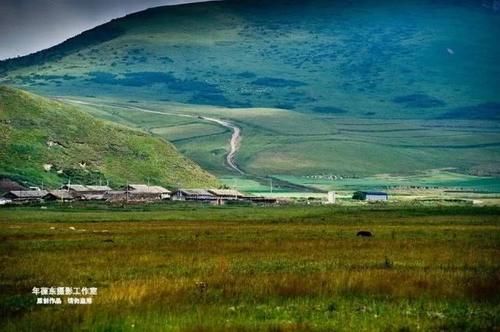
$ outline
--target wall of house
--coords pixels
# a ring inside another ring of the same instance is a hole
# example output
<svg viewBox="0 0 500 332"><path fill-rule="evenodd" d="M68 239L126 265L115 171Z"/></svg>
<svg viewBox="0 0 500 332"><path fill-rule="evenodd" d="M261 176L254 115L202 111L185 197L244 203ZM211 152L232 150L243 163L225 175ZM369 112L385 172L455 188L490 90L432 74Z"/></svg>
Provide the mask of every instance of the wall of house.
<svg viewBox="0 0 500 332"><path fill-rule="evenodd" d="M388 199L388 197L384 195L366 195L366 198L364 198L368 201L387 201Z"/></svg>

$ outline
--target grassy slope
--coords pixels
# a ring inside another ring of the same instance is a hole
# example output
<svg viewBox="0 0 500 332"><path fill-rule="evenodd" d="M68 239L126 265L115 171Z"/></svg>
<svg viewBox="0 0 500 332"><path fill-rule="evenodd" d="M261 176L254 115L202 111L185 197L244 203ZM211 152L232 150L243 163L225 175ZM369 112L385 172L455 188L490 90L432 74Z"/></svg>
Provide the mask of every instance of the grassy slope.
<svg viewBox="0 0 500 332"><path fill-rule="evenodd" d="M55 331L222 331L494 331L499 327L499 243L498 208L443 207L439 208L399 208L375 207L346 209L342 208L301 206L263 208L241 207L212 207L196 205L163 205L123 209L113 208L109 211L50 206L42 212L39 207L3 209L0 219L0 250L6 253L1 271L0 324L2 331L46 330ZM60 305L56 307L35 305L31 289L35 286L99 287L93 305L83 306ZM376 236L370 239L355 238L359 229L371 230ZM200 281L208 283L207 292L201 292L195 284Z"/></svg>
<svg viewBox="0 0 500 332"><path fill-rule="evenodd" d="M461 172L477 174L498 174L499 150L498 94L496 88L500 75L497 58L500 53L495 37L499 33L498 15L493 15L480 6L451 4L446 1L433 5L404 1L382 5L369 0L352 3L317 1L322 6L310 6L303 1L281 7L280 2L270 2L257 6L239 1L152 9L117 20L45 53L0 64L5 82L50 95L113 97L122 102L141 100L145 105L163 100L182 102L193 112L208 112L201 104L237 107L245 107L246 112L233 112L213 107L211 115L233 119L243 127L245 139L237 160L243 169L257 175L279 174L306 175L322 173L361 176L382 173L404 174L433 168L456 167ZM222 175L229 174L223 162L228 137L211 126L187 123L176 129L177 120L142 114L125 114L113 109L113 114L100 114L113 121L124 121L172 140L181 151L207 169ZM277 108L287 108L288 112L271 112ZM453 55L447 52L447 47L455 50ZM496 105L489 109L485 103ZM163 110L170 105L159 105Z"/></svg>
<svg viewBox="0 0 500 332"><path fill-rule="evenodd" d="M75 106L71 106L11 88L0 87L0 175L38 185L43 181L46 185L53 186L59 185L71 178L73 183L78 182L90 184L108 180L115 185L131 182L145 182L149 179L153 183L169 186L207 186L216 184L216 180L198 166L180 154L170 143L144 133L97 119L81 111ZM49 172L44 169L44 165L53 165Z"/></svg>

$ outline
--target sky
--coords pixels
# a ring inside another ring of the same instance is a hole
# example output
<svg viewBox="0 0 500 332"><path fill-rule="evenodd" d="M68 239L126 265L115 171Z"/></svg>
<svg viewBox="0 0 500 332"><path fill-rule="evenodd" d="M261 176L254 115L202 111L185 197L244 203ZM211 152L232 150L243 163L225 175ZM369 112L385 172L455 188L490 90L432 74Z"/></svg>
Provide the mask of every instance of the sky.
<svg viewBox="0 0 500 332"><path fill-rule="evenodd" d="M4 59L29 54L55 45L71 37L91 28L127 14L157 6L204 1L202 0L0 0L0 59Z"/></svg>

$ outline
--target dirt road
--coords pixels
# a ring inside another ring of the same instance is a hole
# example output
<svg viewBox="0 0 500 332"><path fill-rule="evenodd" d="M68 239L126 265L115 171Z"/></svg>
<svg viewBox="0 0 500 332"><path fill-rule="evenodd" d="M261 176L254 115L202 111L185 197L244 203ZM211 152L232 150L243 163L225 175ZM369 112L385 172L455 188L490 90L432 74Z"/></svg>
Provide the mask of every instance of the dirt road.
<svg viewBox="0 0 500 332"><path fill-rule="evenodd" d="M232 130L232 136L230 142L230 152L227 154L226 159L227 164L233 169L241 174L245 174L237 165L235 161L235 157L240 147L241 143L241 128L238 127L230 122L223 120L213 118L205 117L200 117L203 119L209 121L214 122L224 127L228 128Z"/></svg>
<svg viewBox="0 0 500 332"><path fill-rule="evenodd" d="M242 136L241 135L241 129L229 121L215 118L202 116L156 111L133 106L120 106L106 105L82 101L73 99L59 98L61 100L73 103L93 106L100 107L104 107L102 106L132 109L140 112L147 113L164 115L169 116L174 116L190 118L195 118L215 123L232 131L232 135L230 141L230 149L226 157L226 162L229 167L235 171L241 174L245 174L238 166L235 161L236 155L241 145Z"/></svg>

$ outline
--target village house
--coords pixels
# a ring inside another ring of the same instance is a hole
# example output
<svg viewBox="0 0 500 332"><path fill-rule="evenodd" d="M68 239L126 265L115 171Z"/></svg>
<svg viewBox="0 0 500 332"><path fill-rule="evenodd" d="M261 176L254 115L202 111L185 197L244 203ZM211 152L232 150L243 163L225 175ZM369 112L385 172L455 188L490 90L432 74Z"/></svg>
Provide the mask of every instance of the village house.
<svg viewBox="0 0 500 332"><path fill-rule="evenodd" d="M61 189L70 192L72 197L76 199L87 200L103 200L104 196L107 192L113 190L109 186L93 185L88 186L76 184L69 184L61 186Z"/></svg>
<svg viewBox="0 0 500 332"><path fill-rule="evenodd" d="M3 196L5 199L9 199L13 201L14 202L37 202L42 201L43 197L47 195L49 191L43 190L26 190L18 191L14 190L9 192Z"/></svg>
<svg viewBox="0 0 500 332"><path fill-rule="evenodd" d="M63 185L60 189L69 191L78 193L82 193L87 191L87 187L83 185L75 184L66 184L68 185Z"/></svg>
<svg viewBox="0 0 500 332"><path fill-rule="evenodd" d="M129 198L140 200L161 200L170 199L172 192L164 187L158 186L153 186L142 184L130 184L124 188L125 192L128 194Z"/></svg>
<svg viewBox="0 0 500 332"><path fill-rule="evenodd" d="M207 190L203 189L179 189L172 195L172 200L187 201L216 201L217 199L218 198Z"/></svg>
<svg viewBox="0 0 500 332"><path fill-rule="evenodd" d="M69 185L64 185L59 189L69 192L74 199L83 199L83 197L87 191L87 190L86 186L82 185L74 184L67 184Z"/></svg>
<svg viewBox="0 0 500 332"><path fill-rule="evenodd" d="M171 191L163 187L159 186L151 186L143 184L131 184L124 187L123 190L112 190L108 191L104 194L103 199L109 202L130 201L134 202L149 201L156 201L169 199L171 195Z"/></svg>
<svg viewBox="0 0 500 332"><path fill-rule="evenodd" d="M383 192L377 192L371 191L373 192L363 191L359 191L354 193L352 198L354 199L366 201L388 201L389 197L387 193Z"/></svg>
<svg viewBox="0 0 500 332"><path fill-rule="evenodd" d="M230 189L209 189L208 192L220 199L227 201L243 200L246 196L240 192L236 190Z"/></svg>
<svg viewBox="0 0 500 332"><path fill-rule="evenodd" d="M151 186L143 184L131 184L120 190L114 190L107 186L88 186L76 185L62 186L65 188L75 197L82 200L104 200L109 202L132 201L140 202L141 201L153 201L169 199L171 194L169 190L160 186Z"/></svg>
<svg viewBox="0 0 500 332"><path fill-rule="evenodd" d="M74 198L70 192L66 190L51 190L53 191L49 191L49 193L43 197L44 200L49 201L60 201L65 202L74 200Z"/></svg>
<svg viewBox="0 0 500 332"><path fill-rule="evenodd" d="M113 191L108 191L105 195L104 193L103 199L107 202L122 202L127 200L127 194L125 191L121 190L117 191L118 190L111 190Z"/></svg>
<svg viewBox="0 0 500 332"><path fill-rule="evenodd" d="M85 194L102 194L108 191L112 190L109 186L95 185L88 185L72 184L62 185L61 189L76 193Z"/></svg>
<svg viewBox="0 0 500 332"><path fill-rule="evenodd" d="M103 194L107 192L112 190L109 186L95 185L88 185L86 187L87 189L86 193L89 194Z"/></svg>

